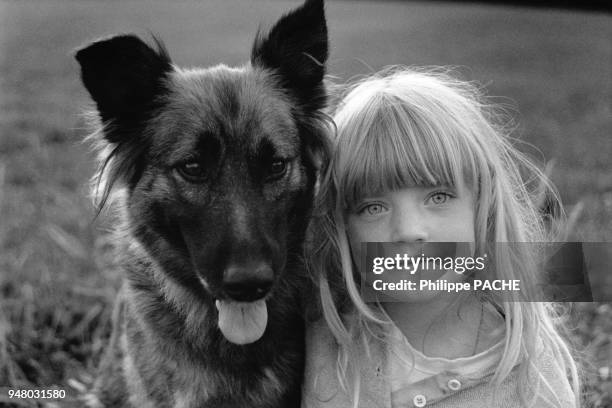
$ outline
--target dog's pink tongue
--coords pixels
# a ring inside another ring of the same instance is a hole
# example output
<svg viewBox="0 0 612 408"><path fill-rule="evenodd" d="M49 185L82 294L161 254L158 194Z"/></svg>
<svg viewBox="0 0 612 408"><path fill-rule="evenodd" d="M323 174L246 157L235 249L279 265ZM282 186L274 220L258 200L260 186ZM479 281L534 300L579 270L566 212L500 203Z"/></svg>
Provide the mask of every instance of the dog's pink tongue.
<svg viewBox="0 0 612 408"><path fill-rule="evenodd" d="M264 299L253 302L236 302L221 300L216 300L216 306L218 310L218 327L229 342L241 345L251 343L257 341L264 333L267 323L268 316L266 303Z"/></svg>

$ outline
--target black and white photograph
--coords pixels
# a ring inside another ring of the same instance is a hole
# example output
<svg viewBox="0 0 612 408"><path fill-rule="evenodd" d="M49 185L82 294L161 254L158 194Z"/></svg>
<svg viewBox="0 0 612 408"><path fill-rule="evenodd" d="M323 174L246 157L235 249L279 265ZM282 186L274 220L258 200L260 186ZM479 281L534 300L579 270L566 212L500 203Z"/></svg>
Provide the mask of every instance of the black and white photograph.
<svg viewBox="0 0 612 408"><path fill-rule="evenodd" d="M612 7L605 1L517 0L0 0L0 408L492 408L612 408Z"/></svg>

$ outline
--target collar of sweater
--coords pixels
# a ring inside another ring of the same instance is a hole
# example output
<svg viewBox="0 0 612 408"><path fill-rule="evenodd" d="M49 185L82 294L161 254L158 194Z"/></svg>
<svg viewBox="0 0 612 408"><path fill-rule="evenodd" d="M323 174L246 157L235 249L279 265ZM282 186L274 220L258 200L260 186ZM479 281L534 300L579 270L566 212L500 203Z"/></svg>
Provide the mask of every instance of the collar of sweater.
<svg viewBox="0 0 612 408"><path fill-rule="evenodd" d="M486 381L493 373L500 360L503 350L503 341L498 342L488 349L473 356L451 359L427 356L412 347L397 327L393 325L390 329L388 335L388 344L386 348L386 372L389 377L392 407L414 406L418 407L430 403L436 402L464 389L472 387Z"/></svg>

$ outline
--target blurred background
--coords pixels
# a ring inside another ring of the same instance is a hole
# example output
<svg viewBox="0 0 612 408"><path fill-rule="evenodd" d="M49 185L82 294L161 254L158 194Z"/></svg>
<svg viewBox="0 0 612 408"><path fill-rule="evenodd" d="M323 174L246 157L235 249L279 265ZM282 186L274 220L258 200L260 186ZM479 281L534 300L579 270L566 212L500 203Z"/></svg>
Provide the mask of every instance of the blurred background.
<svg viewBox="0 0 612 408"><path fill-rule="evenodd" d="M265 28L301 1L229 0L189 1L80 1L72 0L0 1L0 406L71 406L72 398L91 385L92 375L109 332L110 311L121 274L112 260L108 221L97 219L88 195L87 183L94 170L94 156L83 139L87 131L80 113L90 105L72 54L76 48L100 36L121 32L134 32L149 38L152 32L163 39L175 63L180 66L237 65L247 62L253 38L259 26ZM456 66L461 78L485 84L488 94L508 108L518 125L514 136L521 148L549 170L573 219L572 240L612 242L612 16L599 11L509 6L455 2L369 1L327 0L327 12L331 46L329 73L341 81L394 64ZM584 369L585 407L612 407L612 303L570 304L566 325ZM67 400L37 405L33 400L8 400L7 389L66 389ZM590 279L606 285L612 284L612 272Z"/></svg>

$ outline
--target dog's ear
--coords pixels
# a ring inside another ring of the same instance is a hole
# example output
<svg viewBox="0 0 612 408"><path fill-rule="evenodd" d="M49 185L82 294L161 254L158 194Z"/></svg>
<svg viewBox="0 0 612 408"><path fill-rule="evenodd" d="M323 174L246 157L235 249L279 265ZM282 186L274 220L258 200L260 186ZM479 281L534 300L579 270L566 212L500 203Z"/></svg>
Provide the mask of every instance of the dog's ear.
<svg viewBox="0 0 612 408"><path fill-rule="evenodd" d="M326 100L326 95L322 81L325 73L325 65L328 55L328 39L323 0L306 0L302 6L282 17L265 36L258 34L252 49L251 60L252 65L273 70L278 74L283 86L297 97L302 106L308 109L316 110L324 107Z"/></svg>
<svg viewBox="0 0 612 408"><path fill-rule="evenodd" d="M151 48L135 35L120 35L107 39L97 41L77 51L75 56L81 67L81 74L84 85L97 105L102 120L136 120L149 110L156 97L163 89L163 80L172 69L170 58L161 43L156 39L157 51Z"/></svg>

